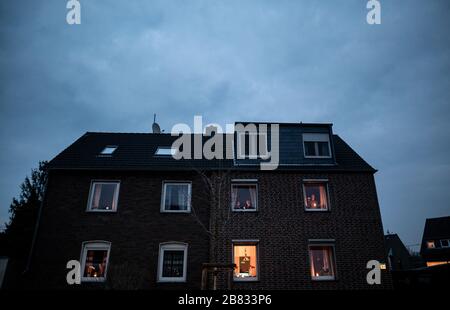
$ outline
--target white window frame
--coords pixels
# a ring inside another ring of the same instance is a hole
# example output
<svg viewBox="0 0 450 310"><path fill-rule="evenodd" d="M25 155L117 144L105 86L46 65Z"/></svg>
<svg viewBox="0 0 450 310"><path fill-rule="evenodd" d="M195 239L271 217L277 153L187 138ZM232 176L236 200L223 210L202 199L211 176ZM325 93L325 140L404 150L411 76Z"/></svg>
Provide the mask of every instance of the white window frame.
<svg viewBox="0 0 450 310"><path fill-rule="evenodd" d="M176 153L177 152L176 148L174 148L170 146L161 146L163 147L158 147L156 151L155 152L154 156L169 157L173 157ZM170 150L170 154L165 153L161 154L157 154L161 151L163 151L164 150Z"/></svg>
<svg viewBox="0 0 450 310"><path fill-rule="evenodd" d="M160 207L160 212L163 213L190 213L191 211L191 207L192 201L191 203L192 195L192 182L190 181L174 181L166 180L162 182L162 191ZM166 210L165 208L166 186L169 185L188 185L188 205L186 210Z"/></svg>
<svg viewBox="0 0 450 310"><path fill-rule="evenodd" d="M101 212L112 213L117 212L119 201L120 183L122 182L119 180L91 180L90 188L87 207L86 212ZM96 209L92 209L92 205L94 194L95 185L99 184L97 185L110 184L115 184L116 188L113 199L113 203L115 201L113 204L113 208L110 210Z"/></svg>
<svg viewBox="0 0 450 310"><path fill-rule="evenodd" d="M327 212L331 210L331 205L330 200L331 202L329 191L329 187L328 183L329 183L328 179L304 179L302 183L303 197L303 206L305 211L310 212ZM326 188L327 200L327 208L325 209L308 209L307 206L307 200L305 184L324 184Z"/></svg>
<svg viewBox="0 0 450 310"><path fill-rule="evenodd" d="M337 267L336 260L335 241L333 240L328 240L324 239L326 240L309 240L308 245L308 252L309 270L310 276L312 281L335 281L337 278ZM312 262L311 261L311 247L322 247L331 247L332 251L331 257L332 257L333 262L332 266L333 270L333 276L315 276L311 275Z"/></svg>
<svg viewBox="0 0 450 310"><path fill-rule="evenodd" d="M441 248L449 248L450 246L450 239L441 239L440 242ZM445 246L443 245L443 241L447 240L445 241L447 241L447 246Z"/></svg>
<svg viewBox="0 0 450 310"><path fill-rule="evenodd" d="M157 282L163 282L167 283L174 282L186 282L187 274L187 265L188 247L188 243L178 242L166 242L164 243L160 243L159 248L158 264L157 277ZM184 251L183 266L183 277L162 277L163 270L164 254L165 251L171 251L169 250L176 251Z"/></svg>
<svg viewBox="0 0 450 310"><path fill-rule="evenodd" d="M237 246L255 246L256 248L256 277L243 278L239 278L235 277L234 269L233 272L233 281L238 282L252 282L259 281L260 264L259 255L259 245L260 241L256 239L242 240L238 239L240 240L232 240L231 244L232 246L232 264L235 264L234 257L234 247Z"/></svg>
<svg viewBox="0 0 450 310"><path fill-rule="evenodd" d="M233 179L231 182L231 193L230 191L231 199L231 208L232 212L256 212L258 211L259 203L258 204L259 197L258 193L259 191L258 184L258 180L256 179ZM255 204L256 204L254 209L235 209L235 207L233 204L232 198L233 187L235 186L255 186L256 188L256 200Z"/></svg>
<svg viewBox="0 0 450 310"><path fill-rule="evenodd" d="M241 132L237 132L237 158L240 159L259 159L257 158L266 159L269 157L268 144L268 132L250 131L243 131ZM258 146L259 144L260 135L264 136L265 140L265 146L264 153L259 153L260 150ZM245 138L248 133L249 143L248 155L245 154L245 143ZM251 154L250 150L251 150L250 144L251 140L257 144L252 146L256 149L256 154ZM242 141L244 141L244 146L242 146ZM251 136L256 136L256 138L252 138Z"/></svg>
<svg viewBox="0 0 450 310"><path fill-rule="evenodd" d="M102 151L101 151L99 155L102 156L106 157L111 156L115 153L114 152L118 149L118 146L116 145L108 145L104 147ZM113 149L112 151L108 152L105 151L109 149Z"/></svg>
<svg viewBox="0 0 450 310"><path fill-rule="evenodd" d="M330 137L329 133L303 133L302 135L303 143L303 147L304 157L307 158L332 158L331 145ZM329 155L327 156L322 156L316 155L314 156L306 155L306 151L305 142L314 142L315 148L315 154L319 154L317 141L318 142L327 142L328 144Z"/></svg>
<svg viewBox="0 0 450 310"><path fill-rule="evenodd" d="M111 247L111 242L107 241L99 240L92 241L86 241L82 242L81 257L80 259L81 263L81 282L106 282L107 274L109 266L109 262ZM86 264L87 252L90 250L107 250L107 254L106 265L104 275L104 277L84 277L84 275Z"/></svg>

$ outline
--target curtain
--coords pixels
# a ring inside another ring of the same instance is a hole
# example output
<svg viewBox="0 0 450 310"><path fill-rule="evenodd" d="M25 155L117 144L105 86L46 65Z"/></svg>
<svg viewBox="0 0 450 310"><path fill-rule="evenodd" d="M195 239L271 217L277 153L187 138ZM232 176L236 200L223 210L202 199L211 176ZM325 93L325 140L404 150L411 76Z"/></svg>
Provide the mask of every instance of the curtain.
<svg viewBox="0 0 450 310"><path fill-rule="evenodd" d="M231 197L232 203L232 208L235 208L237 203L237 193L238 191L236 186L233 186L232 189Z"/></svg>
<svg viewBox="0 0 450 310"><path fill-rule="evenodd" d="M181 210L186 210L187 208L188 190L187 186L183 185L178 185L177 187L178 191L177 195L178 209Z"/></svg>
<svg viewBox="0 0 450 310"><path fill-rule="evenodd" d="M326 185L321 185L319 186L320 192L320 208L325 209L328 207L328 201L327 196Z"/></svg>
<svg viewBox="0 0 450 310"><path fill-rule="evenodd" d="M249 191L251 199L252 207L254 209L256 208L257 204L257 196L256 187L252 187L254 186L250 187L249 186Z"/></svg>
<svg viewBox="0 0 450 310"><path fill-rule="evenodd" d="M328 270L329 273L331 273L329 259L329 250L327 248L323 248L323 271Z"/></svg>
<svg viewBox="0 0 450 310"><path fill-rule="evenodd" d="M94 189L94 195L92 203L92 209L98 209L99 207L101 192L102 185L100 184L95 184Z"/></svg>
<svg viewBox="0 0 450 310"><path fill-rule="evenodd" d="M114 185L113 195L112 199L112 203L111 204L112 210L116 210L116 205L117 201L116 200L116 193L118 189L118 186L116 185Z"/></svg>
<svg viewBox="0 0 450 310"><path fill-rule="evenodd" d="M311 253L309 253L310 259L310 266L311 276L314 277L315 275L314 261L313 252L312 250L308 251Z"/></svg>
<svg viewBox="0 0 450 310"><path fill-rule="evenodd" d="M171 210L172 208L172 187L170 185L166 184L165 201L165 206L164 206L166 210Z"/></svg>

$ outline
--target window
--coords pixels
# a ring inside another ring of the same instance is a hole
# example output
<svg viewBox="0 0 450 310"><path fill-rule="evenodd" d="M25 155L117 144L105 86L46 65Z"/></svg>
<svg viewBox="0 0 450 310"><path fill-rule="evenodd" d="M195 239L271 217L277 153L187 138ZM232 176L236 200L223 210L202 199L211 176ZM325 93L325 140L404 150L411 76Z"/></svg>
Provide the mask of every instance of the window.
<svg viewBox="0 0 450 310"><path fill-rule="evenodd" d="M310 262L311 274L312 280L334 280L335 278L334 248L334 246L329 244L311 244L309 247Z"/></svg>
<svg viewBox="0 0 450 310"><path fill-rule="evenodd" d="M101 151L100 155L104 155L109 156L107 155L112 155L118 147L119 146L107 146Z"/></svg>
<svg viewBox="0 0 450 310"><path fill-rule="evenodd" d="M108 263L111 244L109 242L101 241L94 241L92 242L84 242L82 248L82 260L81 258L82 266L82 281L87 282L91 282L95 281L100 282L105 281L107 272Z"/></svg>
<svg viewBox="0 0 450 310"><path fill-rule="evenodd" d="M191 201L191 183L185 182L163 182L163 191L161 207L161 212L190 212Z"/></svg>
<svg viewBox="0 0 450 310"><path fill-rule="evenodd" d="M308 158L331 158L331 151L330 147L329 134L305 133L303 134L304 152L304 156Z"/></svg>
<svg viewBox="0 0 450 310"><path fill-rule="evenodd" d="M326 211L329 209L328 188L326 181L307 181L303 184L304 194L304 198L305 210L310 211Z"/></svg>
<svg viewBox="0 0 450 310"><path fill-rule="evenodd" d="M158 282L186 282L187 260L187 253L188 245L183 243L165 243L160 245L158 267Z"/></svg>
<svg viewBox="0 0 450 310"><path fill-rule="evenodd" d="M158 147L158 148L155 153L155 155L160 156L174 156L176 153L176 149L171 147Z"/></svg>
<svg viewBox="0 0 450 310"><path fill-rule="evenodd" d="M233 242L233 261L236 266L234 272L234 281L253 281L258 280L258 259L257 242L241 241L239 242Z"/></svg>
<svg viewBox="0 0 450 310"><path fill-rule="evenodd" d="M232 206L232 211L257 211L257 186L256 181L248 182L244 180L235 180L232 186L231 196Z"/></svg>
<svg viewBox="0 0 450 310"><path fill-rule="evenodd" d="M262 132L252 131L249 132L245 131L243 132L241 131L237 133L237 156L239 159L243 159L247 158L252 159L256 159L259 157L263 159L267 159L269 155L268 152L268 137L267 132L261 131Z"/></svg>
<svg viewBox="0 0 450 310"><path fill-rule="evenodd" d="M442 248L446 248L450 247L450 240L448 239L444 239L440 240L440 243Z"/></svg>
<svg viewBox="0 0 450 310"><path fill-rule="evenodd" d="M93 181L91 184L88 206L88 211L105 212L115 212L117 209L120 181Z"/></svg>
<svg viewBox="0 0 450 310"><path fill-rule="evenodd" d="M433 241L427 241L427 248L430 249L434 249L435 247L435 242Z"/></svg>

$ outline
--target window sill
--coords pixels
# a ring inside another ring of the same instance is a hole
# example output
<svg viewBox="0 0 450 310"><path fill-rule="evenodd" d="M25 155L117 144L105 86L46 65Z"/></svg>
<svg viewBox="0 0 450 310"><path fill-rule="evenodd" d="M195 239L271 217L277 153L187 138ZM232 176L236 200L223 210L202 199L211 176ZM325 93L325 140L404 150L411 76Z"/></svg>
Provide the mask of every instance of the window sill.
<svg viewBox="0 0 450 310"><path fill-rule="evenodd" d="M89 277L85 277L81 278L81 283L103 283L107 280L103 277L101 278Z"/></svg>
<svg viewBox="0 0 450 310"><path fill-rule="evenodd" d="M325 213L330 212L330 209L306 209L305 207L304 211L307 212L315 213L316 212L323 212Z"/></svg>
<svg viewBox="0 0 450 310"><path fill-rule="evenodd" d="M232 209L232 212L243 212L243 213L247 212L251 213L258 212L258 209L253 209L255 210L251 209Z"/></svg>
<svg viewBox="0 0 450 310"><path fill-rule="evenodd" d="M179 213L184 214L191 213L191 210L160 210L160 213Z"/></svg>
<svg viewBox="0 0 450 310"><path fill-rule="evenodd" d="M87 213L117 213L117 210L88 210L90 209L86 210Z"/></svg>
<svg viewBox="0 0 450 310"><path fill-rule="evenodd" d="M337 281L337 279L335 277L331 278L325 277L323 278L312 278L311 280L314 282L330 282Z"/></svg>
<svg viewBox="0 0 450 310"><path fill-rule="evenodd" d="M333 157L331 156L305 156L307 155L303 156L306 158L304 159L330 159Z"/></svg>
<svg viewBox="0 0 450 310"><path fill-rule="evenodd" d="M242 283L255 282L259 282L260 280L258 278L254 279L247 279L237 278L233 278L233 281L237 283Z"/></svg>
<svg viewBox="0 0 450 310"><path fill-rule="evenodd" d="M174 283L185 283L187 282L186 279L179 280L167 279L159 279L158 278L157 283L169 283L167 284Z"/></svg>

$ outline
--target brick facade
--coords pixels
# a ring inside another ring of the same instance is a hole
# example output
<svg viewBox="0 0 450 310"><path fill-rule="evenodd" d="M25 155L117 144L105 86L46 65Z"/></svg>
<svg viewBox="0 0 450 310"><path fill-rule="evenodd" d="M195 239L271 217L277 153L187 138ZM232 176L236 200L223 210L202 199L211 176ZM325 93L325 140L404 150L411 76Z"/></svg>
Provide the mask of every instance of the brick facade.
<svg viewBox="0 0 450 310"><path fill-rule="evenodd" d="M209 225L210 214L207 193L200 176L195 172L131 172L59 171L54 169L50 175L46 199L44 206L31 267L33 286L47 288L99 287L152 289L157 288L200 288L201 274L201 264L210 261L210 237L196 220ZM387 271L383 271L382 285L371 286L366 283L366 262L373 259L385 262L383 233L373 174L369 172L304 174L297 172L234 172L227 177L226 188L231 188L231 179L258 179L258 212L231 212L226 221L217 221L219 236L216 244L219 263L232 263L232 239L259 239L259 281L248 283L234 283L234 289L350 289L391 288L391 281ZM72 259L80 260L82 241L103 240L112 242L107 283L68 286L66 282L66 262ZM178 241L188 243L187 282L178 284L157 282L157 268L159 244L168 241ZM308 239L334 239L337 273L337 279L333 281L312 281L309 270ZM189 214L160 213L160 207L162 184L163 180L192 180L192 203L199 218ZM121 180L118 210L114 213L86 213L90 184L93 179ZM326 212L308 212L303 209L302 181L304 179L328 179L331 208ZM213 210L212 218L221 218L217 212L228 213L230 208L230 194L226 194L228 200L223 203L220 211Z"/></svg>

